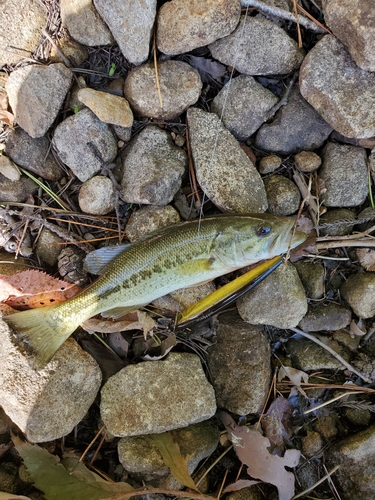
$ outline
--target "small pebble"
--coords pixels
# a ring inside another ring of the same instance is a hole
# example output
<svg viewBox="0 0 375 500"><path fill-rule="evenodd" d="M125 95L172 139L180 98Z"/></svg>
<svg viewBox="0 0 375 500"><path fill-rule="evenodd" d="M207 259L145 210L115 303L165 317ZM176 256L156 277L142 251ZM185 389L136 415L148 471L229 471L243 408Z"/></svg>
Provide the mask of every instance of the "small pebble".
<svg viewBox="0 0 375 500"><path fill-rule="evenodd" d="M259 172L262 174L266 174L274 172L277 168L279 168L282 162L282 158L276 155L271 155L261 158L261 159L259 163Z"/></svg>
<svg viewBox="0 0 375 500"><path fill-rule="evenodd" d="M300 171L308 173L316 171L320 166L322 162L320 157L316 153L309 151L302 151L294 156L295 163L297 167Z"/></svg>
<svg viewBox="0 0 375 500"><path fill-rule="evenodd" d="M91 178L83 183L78 196L79 205L82 211L89 214L98 215L105 215L114 210L115 204L115 194L112 181L107 177L99 175Z"/></svg>
<svg viewBox="0 0 375 500"><path fill-rule="evenodd" d="M299 209L300 199L300 193L297 187L292 181L281 175L275 175L264 180L264 181L270 213L277 215L285 216L293 214Z"/></svg>

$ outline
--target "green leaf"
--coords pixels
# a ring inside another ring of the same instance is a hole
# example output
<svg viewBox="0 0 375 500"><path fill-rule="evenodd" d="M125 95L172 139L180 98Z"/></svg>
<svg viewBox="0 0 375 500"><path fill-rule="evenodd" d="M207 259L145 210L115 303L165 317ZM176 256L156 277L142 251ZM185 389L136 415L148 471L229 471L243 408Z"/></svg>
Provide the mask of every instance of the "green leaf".
<svg viewBox="0 0 375 500"><path fill-rule="evenodd" d="M108 76L112 77L114 75L116 67L116 64L114 63L112 63L109 71Z"/></svg>
<svg viewBox="0 0 375 500"><path fill-rule="evenodd" d="M52 455L46 450L36 445L32 445L28 442L24 442L16 436L12 436L13 442L18 452L23 459L31 478L35 486L44 493L46 500L98 500L106 498L109 499L115 497L120 493L127 493L134 490L129 484L123 482L119 483L111 483L106 481L96 474L87 469L84 464L76 460L68 459L64 462L72 466L69 470L61 463L59 457Z"/></svg>
<svg viewBox="0 0 375 500"><path fill-rule="evenodd" d="M79 109L77 104L74 104L73 108L73 112L76 114L78 113Z"/></svg>
<svg viewBox="0 0 375 500"><path fill-rule="evenodd" d="M187 487L199 492L199 491L189 473L186 461L184 457L181 454L179 446L174 440L170 432L166 432L161 434L152 434L151 437L154 444L161 454L164 462L169 468L174 478L182 484Z"/></svg>

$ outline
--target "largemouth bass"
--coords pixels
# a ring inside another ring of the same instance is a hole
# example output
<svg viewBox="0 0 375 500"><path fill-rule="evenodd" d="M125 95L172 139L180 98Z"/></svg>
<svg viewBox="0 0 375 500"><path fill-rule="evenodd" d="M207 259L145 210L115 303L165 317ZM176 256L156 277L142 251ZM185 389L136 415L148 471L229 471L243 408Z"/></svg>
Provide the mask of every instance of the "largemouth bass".
<svg viewBox="0 0 375 500"><path fill-rule="evenodd" d="M305 238L305 234L300 232L293 233L293 219L265 214L224 215L176 224L151 235L140 241L129 245L114 258L109 249L108 262L104 266L98 279L74 297L58 304L16 313L4 318L24 344L35 356L42 366L47 363L62 344L77 328L84 321L100 313L107 317L118 317L147 304L160 297L178 289L209 281L217 277L264 259L269 259L299 245Z"/></svg>

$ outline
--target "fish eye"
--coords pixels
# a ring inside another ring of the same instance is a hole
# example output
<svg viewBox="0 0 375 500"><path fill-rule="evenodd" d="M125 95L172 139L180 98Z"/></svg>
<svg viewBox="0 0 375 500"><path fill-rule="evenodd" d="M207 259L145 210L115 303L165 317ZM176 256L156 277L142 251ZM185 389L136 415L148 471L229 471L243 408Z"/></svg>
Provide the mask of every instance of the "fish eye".
<svg viewBox="0 0 375 500"><path fill-rule="evenodd" d="M269 226L259 226L256 228L256 232L259 237L263 237L269 235L271 231L271 227Z"/></svg>

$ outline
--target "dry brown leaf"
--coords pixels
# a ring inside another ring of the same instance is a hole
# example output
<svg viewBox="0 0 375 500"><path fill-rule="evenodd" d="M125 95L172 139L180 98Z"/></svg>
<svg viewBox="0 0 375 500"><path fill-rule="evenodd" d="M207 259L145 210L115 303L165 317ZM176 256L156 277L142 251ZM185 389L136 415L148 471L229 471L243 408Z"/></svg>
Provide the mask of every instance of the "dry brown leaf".
<svg viewBox="0 0 375 500"><path fill-rule="evenodd" d="M259 481L251 480L242 480L244 479L236 481L236 482L229 485L223 490L223 494L230 493L228 492L238 491L244 488L246 488L255 485L259 483Z"/></svg>
<svg viewBox="0 0 375 500"><path fill-rule="evenodd" d="M150 361L154 361L159 360L165 357L172 349L177 343L176 335L174 333L170 333L167 338L162 341L160 346L159 347L160 355L154 355L146 354L146 355L142 357L142 359Z"/></svg>
<svg viewBox="0 0 375 500"><path fill-rule="evenodd" d="M363 326L364 328L362 320L359 320L357 324L355 321L356 320L352 320L350 324L350 333L352 337L357 336L361 337L365 335L366 335L367 332L362 330Z"/></svg>
<svg viewBox="0 0 375 500"><path fill-rule="evenodd" d="M135 311L120 318L116 319L92 318L87 320L80 326L89 333L99 332L102 333L111 333L130 330L143 330L144 336L147 337L147 334L156 326L156 322L152 318L142 311Z"/></svg>
<svg viewBox="0 0 375 500"><path fill-rule="evenodd" d="M0 110L0 121L10 126L11 127L13 127L15 122L15 116L11 113L5 110L1 109Z"/></svg>
<svg viewBox="0 0 375 500"><path fill-rule="evenodd" d="M25 270L10 276L0 276L0 302L12 307L20 309L25 309L41 307L55 303L64 301L74 296L81 290L80 287L52 277L45 273L37 270Z"/></svg>
<svg viewBox="0 0 375 500"><path fill-rule="evenodd" d="M293 473L287 471L284 467L294 467L298 465L300 455L300 451L292 449L286 451L283 458L276 455L271 455L268 450L270 443L269 439L263 436L257 431L251 429L245 426L238 426L229 414L223 412L219 412L219 416L224 423L237 455L241 462L248 466L247 473L252 477L274 485L278 490L279 496L279 500L289 500L293 497L295 489L294 487L295 479Z"/></svg>
<svg viewBox="0 0 375 500"><path fill-rule="evenodd" d="M368 271L375 271L375 251L374 249L366 248L357 248L356 251L357 256L362 266Z"/></svg>
<svg viewBox="0 0 375 500"><path fill-rule="evenodd" d="M7 110L8 108L8 100L7 93L5 92L0 92L0 110Z"/></svg>
<svg viewBox="0 0 375 500"><path fill-rule="evenodd" d="M285 366L281 366L279 370L278 377L278 382L281 382L285 377L289 379L294 385L301 394L307 397L306 393L305 393L301 387L301 382L308 383L308 374L300 370L296 369L292 367Z"/></svg>
<svg viewBox="0 0 375 500"><path fill-rule="evenodd" d="M182 484L187 487L199 492L194 482L189 473L186 460L181 454L179 445L174 440L170 432L166 432L159 434L152 434L150 436L154 444L162 456L164 462L169 468L174 478Z"/></svg>
<svg viewBox="0 0 375 500"><path fill-rule="evenodd" d="M285 440L289 439L293 433L289 423L293 413L293 405L285 398L279 395L271 404L267 412L262 419L262 426L265 435L278 450L284 451L285 447Z"/></svg>

